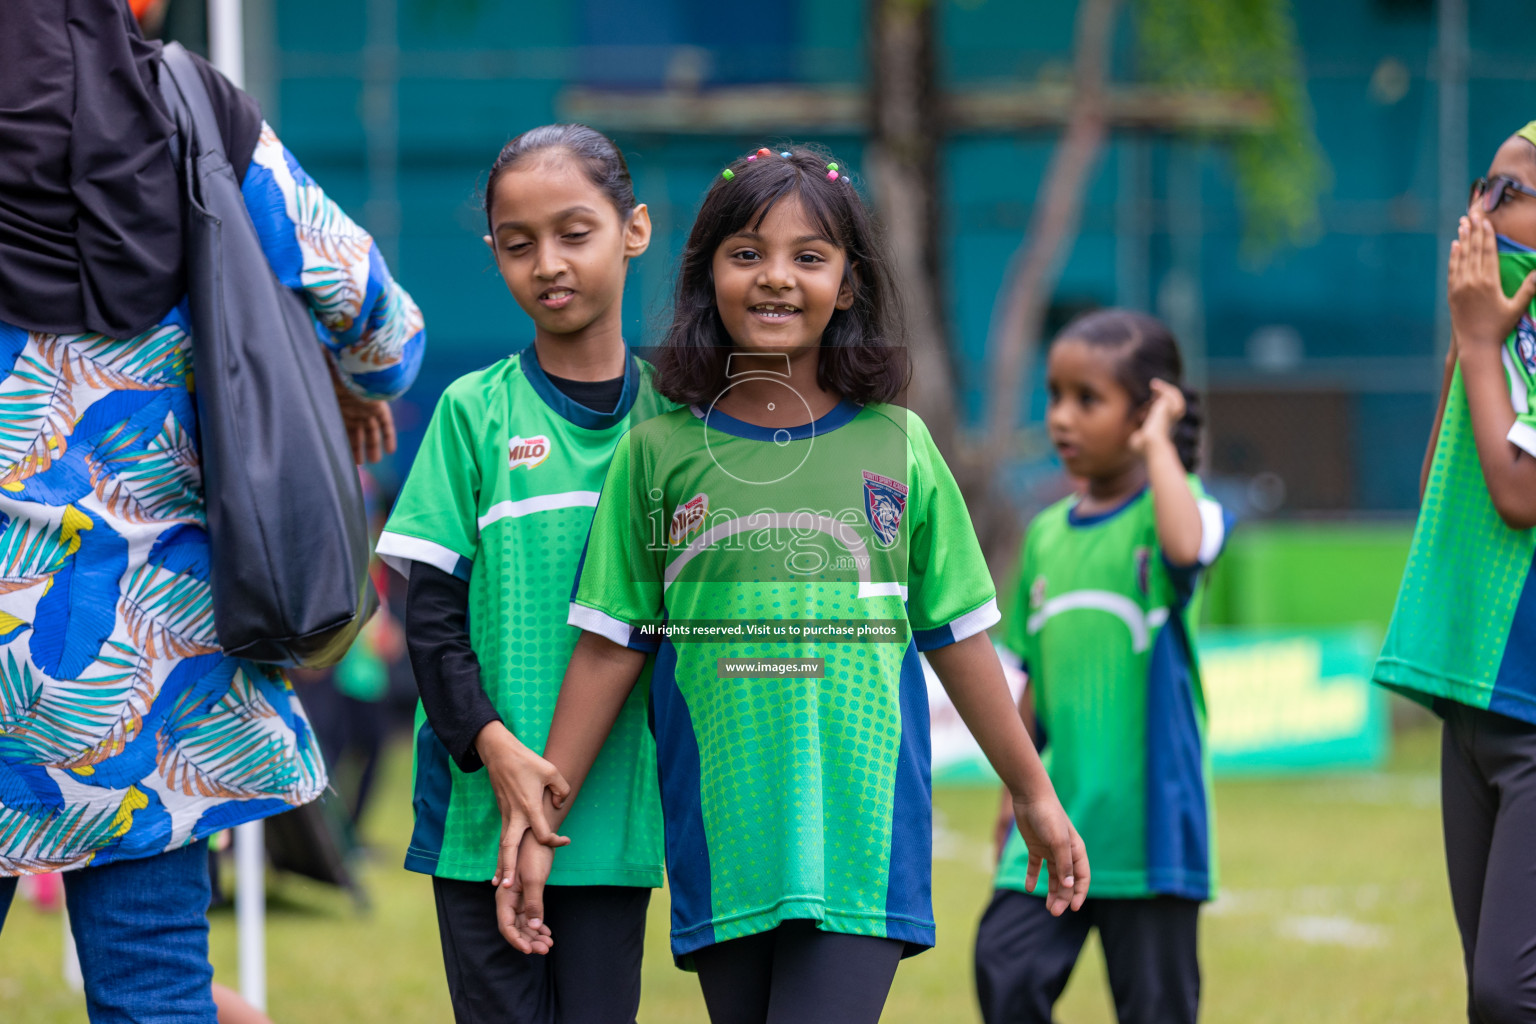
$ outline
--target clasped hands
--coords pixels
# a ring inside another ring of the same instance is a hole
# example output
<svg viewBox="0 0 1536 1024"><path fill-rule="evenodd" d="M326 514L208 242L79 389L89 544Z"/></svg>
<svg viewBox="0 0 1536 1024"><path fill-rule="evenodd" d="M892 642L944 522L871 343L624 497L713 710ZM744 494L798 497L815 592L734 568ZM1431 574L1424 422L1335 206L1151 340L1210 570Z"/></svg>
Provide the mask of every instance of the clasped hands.
<svg viewBox="0 0 1536 1024"><path fill-rule="evenodd" d="M554 940L544 918L544 888L552 866L554 848L569 844L569 838L558 834L550 822L556 813L565 811L572 789L555 766L531 750L498 721L488 724L476 739L476 748L488 771L503 822L496 869L493 879L498 927L504 938L522 953L548 954Z"/></svg>

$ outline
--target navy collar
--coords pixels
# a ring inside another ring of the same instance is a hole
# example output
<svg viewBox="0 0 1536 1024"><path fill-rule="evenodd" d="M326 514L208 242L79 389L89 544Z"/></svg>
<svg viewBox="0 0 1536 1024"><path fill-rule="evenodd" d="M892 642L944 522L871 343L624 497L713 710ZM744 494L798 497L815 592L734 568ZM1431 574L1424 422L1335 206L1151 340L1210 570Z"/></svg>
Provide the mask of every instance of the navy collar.
<svg viewBox="0 0 1536 1024"><path fill-rule="evenodd" d="M708 427L730 435L750 440L782 442L804 440L828 433L849 423L864 407L845 398L836 406L821 417L808 423L786 428L770 428L748 423L713 407L706 409L699 406L692 407L693 414Z"/></svg>
<svg viewBox="0 0 1536 1024"><path fill-rule="evenodd" d="M637 359L626 344L624 385L616 406L610 412L598 412L580 404L567 396L555 386L538 362L535 346L531 342L519 355L521 369L530 385L551 409L576 426L592 430L602 430L613 426L626 418L637 397L640 374Z"/></svg>
<svg viewBox="0 0 1536 1024"><path fill-rule="evenodd" d="M1068 523L1073 526L1093 526L1112 519L1128 509L1148 493L1148 486L1146 484L1134 494L1119 505L1101 512L1090 515L1083 515L1077 512L1081 499L1068 510Z"/></svg>
<svg viewBox="0 0 1536 1024"><path fill-rule="evenodd" d="M1503 235L1496 235L1497 249L1501 252L1508 252L1529 253L1536 252L1536 250L1515 241Z"/></svg>

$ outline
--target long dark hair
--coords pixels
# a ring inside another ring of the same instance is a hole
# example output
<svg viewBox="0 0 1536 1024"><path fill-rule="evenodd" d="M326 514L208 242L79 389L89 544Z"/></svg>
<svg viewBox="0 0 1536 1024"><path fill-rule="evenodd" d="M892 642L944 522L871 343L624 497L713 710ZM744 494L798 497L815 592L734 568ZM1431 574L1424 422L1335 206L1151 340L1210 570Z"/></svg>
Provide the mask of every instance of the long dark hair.
<svg viewBox="0 0 1536 1024"><path fill-rule="evenodd" d="M908 374L903 323L884 238L853 185L840 174L830 180L827 165L838 162L824 149L806 146L752 159L741 157L730 164L731 178L719 176L706 194L680 259L671 324L655 359L655 388L666 397L684 404L710 403L724 388L731 341L717 310L711 262L722 241L751 225L756 227L777 203L787 198L799 201L813 224L842 248L847 258L846 275L855 295L852 307L834 312L822 336L817 380L821 387L858 403L889 402L904 390Z"/></svg>
<svg viewBox="0 0 1536 1024"><path fill-rule="evenodd" d="M1175 427L1172 438L1181 461L1188 471L1194 472L1200 460L1203 413L1199 395L1185 386L1183 376L1183 361L1177 342L1169 328L1155 317L1130 310L1111 308L1082 315L1068 323L1058 334L1052 344L1069 339L1112 350L1116 360L1116 379L1129 394L1136 409L1145 407L1152 399L1151 380L1162 379L1180 388L1186 403L1185 414Z"/></svg>
<svg viewBox="0 0 1536 1024"><path fill-rule="evenodd" d="M542 126L523 132L504 145L490 169L483 199L488 231L494 231L490 216L496 183L503 174L531 155L548 150L562 149L568 152L582 168L594 186L604 193L619 213L621 221L627 218L637 205L630 173L622 153L612 141L600 132L583 124L563 123Z"/></svg>

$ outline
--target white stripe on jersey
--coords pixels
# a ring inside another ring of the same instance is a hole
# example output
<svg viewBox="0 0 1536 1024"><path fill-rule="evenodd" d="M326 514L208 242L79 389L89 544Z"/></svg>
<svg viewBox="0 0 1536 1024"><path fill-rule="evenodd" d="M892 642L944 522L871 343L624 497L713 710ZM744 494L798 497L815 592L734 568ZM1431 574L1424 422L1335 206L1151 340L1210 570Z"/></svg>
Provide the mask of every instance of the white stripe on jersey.
<svg viewBox="0 0 1536 1024"><path fill-rule="evenodd" d="M448 574L453 574L462 556L444 546L424 539L385 531L380 537L375 552L384 563L405 578L409 579L411 562L416 561L435 567Z"/></svg>
<svg viewBox="0 0 1536 1024"><path fill-rule="evenodd" d="M1143 613L1140 606L1124 595L1102 590L1080 590L1061 595L1049 600L1027 620L1028 633L1038 633L1049 619L1065 612L1077 610L1095 610L1109 613L1122 620L1131 632L1133 652L1140 654L1149 648L1151 630L1165 623L1170 615L1167 608L1159 608Z"/></svg>
<svg viewBox="0 0 1536 1024"><path fill-rule="evenodd" d="M1530 411L1528 391L1523 377L1519 372L1508 349L1500 348L1501 360L1505 369L1513 409L1518 414L1525 414Z"/></svg>
<svg viewBox="0 0 1536 1024"><path fill-rule="evenodd" d="M568 491L499 502L478 519L477 525L481 533L489 525L504 518L516 518L540 512L577 507L596 507L599 497L599 491Z"/></svg>
<svg viewBox="0 0 1536 1024"><path fill-rule="evenodd" d="M1536 428L1525 422L1517 419L1512 425L1506 439L1528 454L1536 456Z"/></svg>
<svg viewBox="0 0 1536 1024"><path fill-rule="evenodd" d="M949 628L955 642L959 642L987 629L1001 620L1001 616L995 597L983 605L949 622Z"/></svg>
<svg viewBox="0 0 1536 1024"><path fill-rule="evenodd" d="M568 624L589 632L597 634L621 646L628 646L633 632L630 626L622 621L597 610L573 602L569 604Z"/></svg>
<svg viewBox="0 0 1536 1024"><path fill-rule="evenodd" d="M1222 549L1225 539L1225 522L1221 506L1214 499L1202 498L1196 502L1201 520L1202 534L1197 556L1198 564L1205 567L1212 565Z"/></svg>

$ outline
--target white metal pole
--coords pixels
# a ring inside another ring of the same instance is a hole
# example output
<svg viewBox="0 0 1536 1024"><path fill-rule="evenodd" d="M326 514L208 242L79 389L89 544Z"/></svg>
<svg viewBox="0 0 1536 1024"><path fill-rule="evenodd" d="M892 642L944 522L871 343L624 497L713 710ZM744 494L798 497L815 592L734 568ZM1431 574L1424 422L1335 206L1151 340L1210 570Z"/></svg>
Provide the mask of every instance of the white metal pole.
<svg viewBox="0 0 1536 1024"><path fill-rule="evenodd" d="M61 907L61 917L63 925L63 975L67 985L74 991L83 991L83 975L67 905Z"/></svg>
<svg viewBox="0 0 1536 1024"><path fill-rule="evenodd" d="M240 87L244 87L244 40L242 0L208 0L207 10L210 60L231 82Z"/></svg>
<svg viewBox="0 0 1536 1024"><path fill-rule="evenodd" d="M258 1009L265 1011L267 990L266 979L264 862L265 856L262 821L256 821L236 826L235 833L236 890L236 914L238 937L241 996Z"/></svg>
<svg viewBox="0 0 1536 1024"><path fill-rule="evenodd" d="M238 826L235 830L236 870L236 912L239 950L241 995L261 1011L266 1007L265 907L263 825L258 821ZM210 61L237 87L244 86L244 33L242 0L208 0L207 6Z"/></svg>

